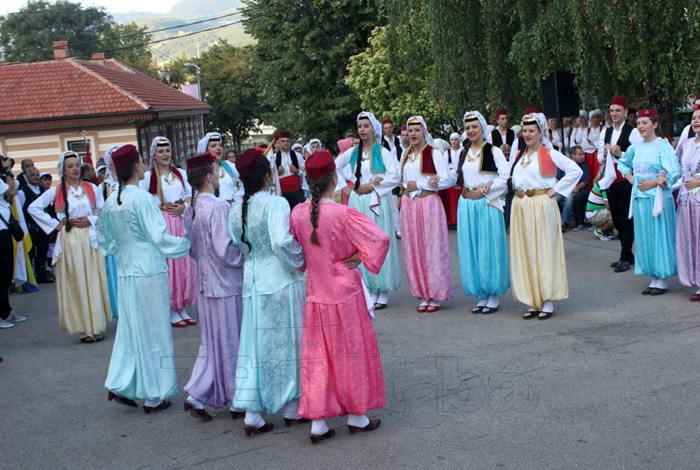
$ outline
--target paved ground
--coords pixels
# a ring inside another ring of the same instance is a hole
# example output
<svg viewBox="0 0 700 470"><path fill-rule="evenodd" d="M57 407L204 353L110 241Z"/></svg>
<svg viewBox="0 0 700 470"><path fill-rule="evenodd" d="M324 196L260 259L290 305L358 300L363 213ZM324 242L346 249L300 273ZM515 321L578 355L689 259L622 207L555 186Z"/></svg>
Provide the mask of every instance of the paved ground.
<svg viewBox="0 0 700 470"><path fill-rule="evenodd" d="M111 323L104 342L86 346L59 330L54 289L45 285L39 294L10 296L15 310L30 319L0 334L0 392L2 411L0 426L0 459L4 469L51 468L170 468L464 468L699 468L700 388L698 381L698 350L700 334L700 306L687 301L691 292L672 279L669 294L654 298L639 295L648 281L629 272L615 275L607 265L616 258L619 242L599 242L591 232L565 233L569 278L570 298L557 304L554 318L546 321L522 321L523 308L506 295L500 312L487 316L469 314L474 300L462 295L457 265L452 266L455 298L438 314L419 314L406 286L391 296L390 307L379 313L376 327L381 345L387 390L387 408L370 413L384 421L379 431L350 436L341 418L330 421L338 436L312 448L308 439L309 425L284 428L280 415L271 418L277 429L271 434L245 438L242 421L231 421L227 411L219 411L211 423L200 423L182 411L182 395L170 411L153 415L107 402L103 387L117 323ZM184 386L198 348L199 328L173 330L180 387ZM453 256L456 261L456 232L450 232Z"/></svg>

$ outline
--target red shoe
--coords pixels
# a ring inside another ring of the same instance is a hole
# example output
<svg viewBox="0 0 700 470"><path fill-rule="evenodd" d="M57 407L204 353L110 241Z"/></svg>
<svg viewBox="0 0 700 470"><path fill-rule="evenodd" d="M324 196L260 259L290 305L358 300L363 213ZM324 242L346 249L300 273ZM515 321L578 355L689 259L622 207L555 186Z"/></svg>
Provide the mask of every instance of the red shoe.
<svg viewBox="0 0 700 470"><path fill-rule="evenodd" d="M330 428L327 432L322 435L318 435L310 434L309 437L313 445L319 444L317 443L322 440L329 439L335 436L335 430Z"/></svg>
<svg viewBox="0 0 700 470"><path fill-rule="evenodd" d="M184 410L188 412L193 416L204 421L212 421L212 416L208 414L208 412L204 409L198 409L194 407L191 403L185 401L184 406Z"/></svg>
<svg viewBox="0 0 700 470"><path fill-rule="evenodd" d="M180 328L181 327L186 327L188 324L183 320L181 320L177 322L173 322L170 324L174 327Z"/></svg>
<svg viewBox="0 0 700 470"><path fill-rule="evenodd" d="M432 306L428 306L425 311L428 313L432 313L436 312L440 310L440 306L434 306L430 305Z"/></svg>
<svg viewBox="0 0 700 470"><path fill-rule="evenodd" d="M182 320L183 321L189 326L193 326L197 325L197 321L191 318L186 319Z"/></svg>
<svg viewBox="0 0 700 470"><path fill-rule="evenodd" d="M151 412L162 411L170 407L172 403L168 400L163 400L161 404L157 406L153 407L147 406L148 405L143 405L144 413L148 414Z"/></svg>
<svg viewBox="0 0 700 470"><path fill-rule="evenodd" d="M426 311L428 307L427 305L422 305L417 308L417 312L421 313L426 312Z"/></svg>
<svg viewBox="0 0 700 470"><path fill-rule="evenodd" d="M362 428L354 426L348 425L349 432L352 434L359 430L362 431L372 431L376 429L380 426L381 422L381 419L371 419L369 423L364 427Z"/></svg>

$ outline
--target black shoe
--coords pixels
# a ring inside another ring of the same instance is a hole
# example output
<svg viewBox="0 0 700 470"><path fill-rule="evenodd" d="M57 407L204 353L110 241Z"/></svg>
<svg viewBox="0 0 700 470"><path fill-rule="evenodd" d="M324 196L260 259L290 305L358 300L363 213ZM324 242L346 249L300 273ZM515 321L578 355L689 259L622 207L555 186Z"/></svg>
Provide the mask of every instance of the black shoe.
<svg viewBox="0 0 700 470"><path fill-rule="evenodd" d="M648 295L655 296L662 295L666 293L667 291L667 289L656 288L652 288L650 294Z"/></svg>
<svg viewBox="0 0 700 470"><path fill-rule="evenodd" d="M615 268L613 271L617 273L626 271L630 269L630 263L625 261L620 261Z"/></svg>
<svg viewBox="0 0 700 470"><path fill-rule="evenodd" d="M621 261L616 261L610 264L611 269L612 268L616 268L620 262Z"/></svg>

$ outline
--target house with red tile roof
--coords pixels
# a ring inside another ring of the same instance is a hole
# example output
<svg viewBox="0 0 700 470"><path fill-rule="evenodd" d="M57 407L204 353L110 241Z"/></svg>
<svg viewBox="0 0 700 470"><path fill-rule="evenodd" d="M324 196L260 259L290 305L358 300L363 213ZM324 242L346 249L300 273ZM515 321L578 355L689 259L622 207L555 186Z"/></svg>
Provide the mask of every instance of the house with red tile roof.
<svg viewBox="0 0 700 470"><path fill-rule="evenodd" d="M209 105L136 70L114 59L105 59L103 53L94 53L91 60L79 60L70 57L66 41L54 41L54 60L37 62L0 64L0 154L14 158L17 163L26 158L31 158L40 171L55 173L59 154L67 150L74 150L84 156L88 143L94 164L111 145L135 144L147 160L151 139L159 135L169 137L173 146L173 157L176 163L183 163L186 157L196 152L197 142L204 134L203 116L212 110Z"/></svg>

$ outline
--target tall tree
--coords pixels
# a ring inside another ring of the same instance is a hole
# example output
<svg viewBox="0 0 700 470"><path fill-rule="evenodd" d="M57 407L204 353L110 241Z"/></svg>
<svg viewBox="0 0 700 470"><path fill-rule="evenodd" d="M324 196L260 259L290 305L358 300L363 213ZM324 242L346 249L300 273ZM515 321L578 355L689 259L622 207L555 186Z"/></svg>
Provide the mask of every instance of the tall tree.
<svg viewBox="0 0 700 470"><path fill-rule="evenodd" d="M113 24L107 38L101 41L102 47L108 58L115 58L136 69L153 77L159 78L159 71L152 61L152 53L145 45L150 41L151 35L146 33L147 27L140 27L135 23L131 23L126 25L118 24Z"/></svg>
<svg viewBox="0 0 700 470"><path fill-rule="evenodd" d="M360 109L360 101L345 83L348 58L366 49L372 28L380 21L376 4L374 0L319 0L312 2L300 2L296 0L248 0L244 10L246 31L258 41L254 48L256 75L264 101L271 109L263 115L264 122L286 129L299 136L320 138L327 146L336 140L348 129L354 126L354 119Z"/></svg>
<svg viewBox="0 0 700 470"><path fill-rule="evenodd" d="M201 83L203 100L209 103L213 108L211 113L206 118L207 129L219 131L224 135L231 135L235 149L240 152L241 143L248 135L250 131L256 129L261 110L259 95L254 78L252 63L252 52L249 48L239 48L229 45L225 40L206 51L196 63L201 67Z"/></svg>

